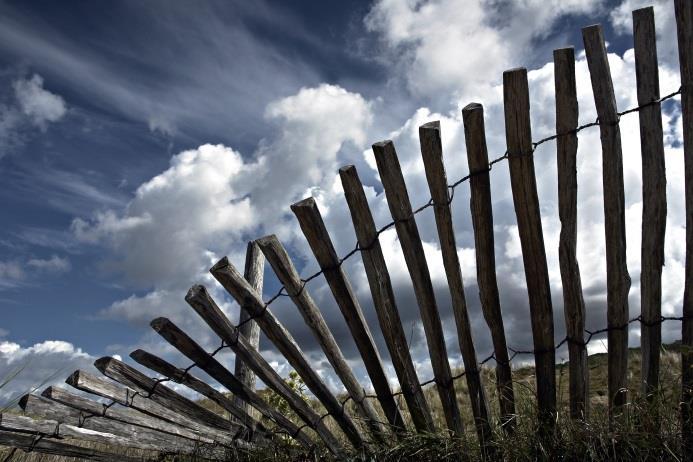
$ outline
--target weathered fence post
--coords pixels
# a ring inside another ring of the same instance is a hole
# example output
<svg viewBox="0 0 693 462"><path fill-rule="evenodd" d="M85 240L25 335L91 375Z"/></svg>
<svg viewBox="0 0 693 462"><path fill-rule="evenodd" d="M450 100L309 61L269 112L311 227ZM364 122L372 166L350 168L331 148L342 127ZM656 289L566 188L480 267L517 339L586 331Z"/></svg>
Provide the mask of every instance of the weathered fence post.
<svg viewBox="0 0 693 462"><path fill-rule="evenodd" d="M383 366L382 361L369 328L366 322L362 309L340 262L315 200L311 197L294 204L291 207L312 250L336 301L341 311L363 360L366 369L387 419L396 431L405 431L406 427L401 413L391 391Z"/></svg>
<svg viewBox="0 0 693 462"><path fill-rule="evenodd" d="M366 397L366 392L354 374L331 331L300 277L288 254L275 235L271 235L259 239L256 241L303 318L320 345L325 355L344 385L349 395L354 402L357 410L366 422L374 437L382 439L387 437L388 432L386 428L380 424L380 419L373 405ZM403 419L399 421L400 425L404 425Z"/></svg>
<svg viewBox="0 0 693 462"><path fill-rule="evenodd" d="M682 93L681 97L683 125L686 215L686 255L683 306L682 343L683 347L682 358L682 404L681 408L683 443L683 452L686 460L693 460L693 3L689 0L675 0L675 9L677 28Z"/></svg>
<svg viewBox="0 0 693 462"><path fill-rule="evenodd" d="M419 129L420 146L427 180L434 205L434 212L444 266L452 301L452 307L456 323L459 344L463 359L472 409L479 440L484 452L488 452L492 435L486 398L481 380L466 302L461 267L458 255L450 203L452 196L449 191L443 157L440 127L440 122L433 122L422 125Z"/></svg>
<svg viewBox="0 0 693 462"><path fill-rule="evenodd" d="M377 166L385 192L388 204L396 229L410 276L412 280L428 345L434 377L445 415L448 429L457 435L463 435L463 424L460 414L446 348L442 325L428 268L425 255L399 162L392 141L383 141L373 145Z"/></svg>
<svg viewBox="0 0 693 462"><path fill-rule="evenodd" d="M549 430L554 428L556 407L555 360L553 314L547 265L536 184L531 134L529 93L526 68L508 70L503 74L505 125L512 193L517 220L529 298L535 360L539 417L542 429Z"/></svg>
<svg viewBox="0 0 693 462"><path fill-rule="evenodd" d="M249 283L258 293L262 294L263 289L264 259L257 245L253 242L249 242L247 246L245 265L244 276ZM239 328L240 333L245 337L253 348L258 349L260 338L260 328L254 320L248 320L250 316L245 308L241 305L240 309ZM255 390L255 376L253 371L240 359L236 357L234 368L234 374L238 379L242 383L251 390ZM254 412L252 407L247 403L238 397L234 395L233 400L235 405L244 410L252 416Z"/></svg>
<svg viewBox="0 0 693 462"><path fill-rule="evenodd" d="M573 131L578 127L578 106L575 75L574 48L554 49L554 64L556 104L557 162L559 214L561 229L559 241L559 260L563 292L564 313L569 354L569 393L571 418L584 419L588 416L589 406L589 383L587 363L587 350L584 340L585 318L585 308L579 267L576 254L577 228L577 172L576 165L578 142L577 134Z"/></svg>
<svg viewBox="0 0 693 462"><path fill-rule="evenodd" d="M628 329L628 295L631 281L628 273L626 256L625 206L622 155L619 121L612 80L601 26L595 25L583 28L583 37L585 49L600 126L602 150L603 180L607 282L608 369L608 385L610 418L620 413L620 409L627 401Z"/></svg>
<svg viewBox="0 0 693 462"><path fill-rule="evenodd" d="M495 263L495 251L488 154L485 134L483 105L471 102L462 111L469 172L471 193L470 204L474 234L477 276L482 313L491 333L496 364L496 382L499 399L501 425L506 433L514 428L515 411L511 364L509 358L499 296Z"/></svg>
<svg viewBox="0 0 693 462"><path fill-rule="evenodd" d="M643 198L640 289L641 295L641 321L642 387L643 394L652 399L659 386L659 372L661 341L661 299L662 287L661 280L663 267L667 208L666 199L666 180L661 107L660 103L650 104L660 98L659 79L654 12L653 7L649 7L633 11L633 28L638 105L643 106L639 113L642 165Z"/></svg>
<svg viewBox="0 0 693 462"><path fill-rule="evenodd" d="M376 312L386 344L415 428L421 432L435 432L433 420L409 352L409 347L396 304L393 289L376 230L374 221L361 183L355 167L351 166L342 167L339 171L345 195L351 215Z"/></svg>

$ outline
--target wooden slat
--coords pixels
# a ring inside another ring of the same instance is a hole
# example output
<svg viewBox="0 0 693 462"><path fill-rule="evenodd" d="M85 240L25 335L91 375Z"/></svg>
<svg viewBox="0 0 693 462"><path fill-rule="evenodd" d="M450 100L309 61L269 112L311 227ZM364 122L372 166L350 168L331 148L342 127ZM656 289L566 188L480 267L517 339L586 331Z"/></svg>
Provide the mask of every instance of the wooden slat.
<svg viewBox="0 0 693 462"><path fill-rule="evenodd" d="M681 414L682 418L683 452L688 460L693 460L693 4L688 0L674 0L677 27L679 58L682 90L681 105L683 124L683 146L684 156L686 232L686 256L684 288L682 314L684 318L682 326L682 401Z"/></svg>
<svg viewBox="0 0 693 462"><path fill-rule="evenodd" d="M28 451L65 457L72 457L95 461L106 462L140 462L144 459L141 457L132 457L121 453L115 454L87 447L78 446L65 441L50 437L39 438L33 434L20 433L16 432L0 430L0 445L13 447ZM156 460L155 458L151 458L146 460Z"/></svg>
<svg viewBox="0 0 693 462"><path fill-rule="evenodd" d="M563 305L569 353L569 386L570 414L573 419L587 419L589 407L589 384L587 362L587 349L584 343L585 311L580 272L576 253L577 231L577 172L576 165L578 142L577 134L570 131L577 129L579 112L576 89L574 48L554 49L554 69L556 100L556 133L562 135L557 138L557 160L559 215L561 223L561 231L559 241L559 261L563 291Z"/></svg>
<svg viewBox="0 0 693 462"><path fill-rule="evenodd" d="M131 352L130 357L140 364L158 373L170 378L177 383L185 385L216 403L224 409L230 412L235 405L234 401L193 375L144 350L139 349ZM310 447L313 443L309 436L283 415L270 406L255 392L249 388L244 388L243 392L233 396L247 395L247 402L256 407L259 412L268 419L273 420L293 437L305 446ZM270 431L259 421L259 428L264 432Z"/></svg>
<svg viewBox="0 0 693 462"><path fill-rule="evenodd" d="M641 327L642 377L642 393L652 399L659 386L659 374L661 339L661 320L662 270L664 263L664 251L667 209L666 198L666 177L662 124L661 103L641 108L639 114L642 163L643 197L640 288L642 322ZM653 7L649 7L633 11L633 28L638 104L642 106L660 98L659 79L654 12Z"/></svg>
<svg viewBox="0 0 693 462"><path fill-rule="evenodd" d="M601 26L596 25L583 28L583 37L585 49L600 126L602 150L603 183L606 249L607 291L608 359L608 394L610 417L620 413L620 407L627 403L628 343L628 294L631 282L627 267L626 252L625 207L621 141L617 110L612 80Z"/></svg>
<svg viewBox="0 0 693 462"><path fill-rule="evenodd" d="M296 413L302 419L323 439L327 448L335 455L343 454L344 450L320 417L302 398L293 391L281 377L247 341L231 323L211 297L203 286L197 285L191 288L186 296L186 301L205 321L218 336L247 364L251 367L259 378L283 398ZM255 300L255 305L262 304L262 299L246 284L247 295L246 300ZM237 272L230 271L235 281L237 277L239 282L243 280ZM276 321L277 325L282 329L281 325ZM272 315L269 311L265 315Z"/></svg>
<svg viewBox="0 0 693 462"><path fill-rule="evenodd" d="M239 304L244 303L249 313L254 316L263 331L301 377L306 385L321 402L339 425L351 443L358 448L364 446L365 442L362 434L352 419L324 382L312 368L298 345L290 334L274 316L270 309L266 309L261 297L245 280L225 256L210 269L211 273Z"/></svg>
<svg viewBox="0 0 693 462"><path fill-rule="evenodd" d="M499 399L501 426L507 433L514 428L515 416L515 408L511 366L509 358L500 301L496 271L494 233L490 181L488 172L489 164L485 132L483 105L476 103L471 103L462 109L469 172L476 172L470 179L470 187L471 191L470 204L474 234L477 277L482 313L491 333L496 363L496 383Z"/></svg>
<svg viewBox="0 0 693 462"><path fill-rule="evenodd" d="M393 143L389 140L374 144L373 149L378 169L385 192L389 208L394 221L409 273L412 280L422 319L437 388L442 404L448 429L457 435L463 435L463 424L460 414L451 373L440 316L426 259L401 169Z"/></svg>
<svg viewBox="0 0 693 462"><path fill-rule="evenodd" d="M421 432L434 432L435 428L425 396L419 382L411 357L407 340L398 311L391 282L377 234L374 221L360 180L354 166L346 166L339 170L346 199L350 210L373 300L382 333L389 351L392 363L396 373L415 428Z"/></svg>
<svg viewBox="0 0 693 462"><path fill-rule="evenodd" d="M167 318L159 317L150 322L150 326L170 344L187 357L198 367L220 383L235 395L247 400L253 399L248 388L216 359L208 353L198 344ZM242 409L232 405L227 409L236 419L253 433L265 433L267 429ZM258 396L254 396L261 402Z"/></svg>
<svg viewBox="0 0 693 462"><path fill-rule="evenodd" d="M32 395L24 395L19 404L26 414L33 417L52 420L85 429L108 433L131 440L132 447L150 450L192 453L198 447L208 443L198 442L143 427L105 418L98 415L76 409L40 396Z"/></svg>
<svg viewBox="0 0 693 462"><path fill-rule="evenodd" d="M466 373L465 377L467 382L474 419L479 440L486 453L489 449L492 436L488 406L480 375L467 307L460 262L458 255L450 202L450 195L443 158L440 123L436 121L422 125L419 129L420 146L428 185L434 204L434 213L445 271L451 295L452 304L458 335L458 339Z"/></svg>
<svg viewBox="0 0 693 462"><path fill-rule="evenodd" d="M264 259L260 250L254 242L249 242L247 247L244 276L249 283L257 292L261 294L263 289ZM239 328L240 332L248 341L253 348L258 349L260 338L260 328L254 320L248 321L249 317L248 311L241 307L240 312ZM253 371L241 360L236 358L234 369L234 374L239 380L243 384L253 391L255 390L255 376ZM247 402L234 395L233 400L235 405L251 415L253 415L253 409Z"/></svg>
<svg viewBox="0 0 693 462"><path fill-rule="evenodd" d="M311 330L333 368L345 387L349 395L356 405L357 410L365 420L374 436L382 440L388 433L387 429L380 423L380 419L374 406L366 397L367 393L354 374L317 306L307 290L303 285L300 277L288 254L275 235L269 235L256 241L272 267L275 273L301 314L306 324ZM398 424L404 425L401 419Z"/></svg>
<svg viewBox="0 0 693 462"><path fill-rule="evenodd" d="M522 252L529 299L537 383L537 397L539 417L543 429L553 428L555 424L556 400L554 334L552 303L537 191L532 150L529 95L526 68L504 71L503 78L505 125L512 193Z"/></svg>
<svg viewBox="0 0 693 462"><path fill-rule="evenodd" d="M188 428L199 434L206 435L213 435L222 441L230 435L221 432L208 426L200 424L196 420L190 419L146 397L146 393L142 393L127 387L121 386L104 378L95 376L84 371L77 370L66 380L67 384L79 390L106 398L128 408L136 409L146 414L173 424L181 429Z"/></svg>
<svg viewBox="0 0 693 462"><path fill-rule="evenodd" d="M55 420L35 419L25 416L6 413L0 413L0 431L9 431L31 433L56 438L72 438L88 442L117 446L130 447L137 447L136 443L127 438L108 433L89 430L75 426L61 423Z"/></svg>
<svg viewBox="0 0 693 462"><path fill-rule="evenodd" d="M234 435L240 430L239 425L231 422L179 394L165 385L150 378L139 371L114 358L108 357L103 357L95 361L94 366L106 376L124 385L133 389L148 398L176 412L189 419L227 434ZM174 423L183 424L178 421Z"/></svg>
<svg viewBox="0 0 693 462"><path fill-rule="evenodd" d="M360 353L376 394L388 421L395 430L401 432L407 430L400 410L390 388L377 347L365 319L362 309L347 277L345 272L339 263L339 259L314 198L310 197L292 205L291 208L298 220L303 233L306 238L348 326L357 347ZM387 435L383 428L379 425L380 433Z"/></svg>
<svg viewBox="0 0 693 462"><path fill-rule="evenodd" d="M47 388L42 392L42 396L65 405L91 414L126 423L140 426L167 433L195 441L201 441L209 443L213 443L214 439L206 437L207 435L193 431L189 429L146 414L131 408L113 405L95 401L71 393L61 388L52 386ZM232 442L230 437L226 437L222 442L226 441L230 445Z"/></svg>

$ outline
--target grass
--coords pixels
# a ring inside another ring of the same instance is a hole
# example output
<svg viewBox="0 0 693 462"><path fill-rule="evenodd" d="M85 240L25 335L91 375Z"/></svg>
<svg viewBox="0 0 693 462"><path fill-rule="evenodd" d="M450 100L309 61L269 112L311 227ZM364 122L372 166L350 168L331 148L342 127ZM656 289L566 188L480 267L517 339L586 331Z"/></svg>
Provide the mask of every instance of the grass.
<svg viewBox="0 0 693 462"><path fill-rule="evenodd" d="M535 377L533 367L518 367L513 373L517 415L514 433L506 434L495 424L493 449L509 461L532 460L564 460L568 461L609 460L679 460L681 455L681 438L678 406L680 389L680 358L677 345L671 345L661 352L661 391L650 404L640 396L640 349L631 349L629 353L629 404L624 408L623 418L609 427L607 412L607 363L606 354L591 355L588 360L590 375L590 415L586 422L571 420L568 414L568 364L557 365L558 409L556 434L543 439L538 438L536 421ZM417 460L452 461L474 461L482 459L474 428L465 379L456 380L456 388L465 426L465 434L460 438L452 438L445 432L442 408L435 389L431 385L424 390L439 433L431 434L408 433L401 438L389 437L390 445L373 445L369 453L353 453L350 458L355 462ZM228 461L248 461L331 460L324 449L319 447L311 453L296 446L289 439L279 439L276 445L249 452L240 450L228 455ZM482 373L490 409L493 414L494 423L498 421L498 402L495 389L495 374L492 368L483 368ZM36 458L36 454L26 455L19 450L12 460L22 462L70 460L53 457ZM330 416L325 421L333 431L349 447L334 420ZM289 417L298 420L281 402L274 402ZM212 403L202 399L201 404L223 414L221 410ZM202 460L193 456L179 457L166 460ZM308 400L318 413L324 412L315 400ZM261 390L270 401L278 399L268 390ZM301 383L294 378L288 379L300 390ZM349 402L350 414L356 416L353 404ZM0 462L5 457L0 449ZM401 407L407 409L402 398Z"/></svg>

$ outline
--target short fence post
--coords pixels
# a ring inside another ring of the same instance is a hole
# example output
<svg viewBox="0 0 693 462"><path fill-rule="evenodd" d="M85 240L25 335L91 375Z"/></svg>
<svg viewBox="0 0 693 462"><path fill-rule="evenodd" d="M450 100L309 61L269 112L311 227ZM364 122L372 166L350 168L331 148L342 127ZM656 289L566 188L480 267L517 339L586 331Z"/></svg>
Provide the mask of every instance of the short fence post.
<svg viewBox="0 0 693 462"><path fill-rule="evenodd" d="M532 329L536 372L537 396L541 428L548 432L554 430L556 407L555 357L553 314L547 265L536 184L531 134L529 93L526 68L505 71L503 75L505 126L512 193L517 220L528 291Z"/></svg>
<svg viewBox="0 0 693 462"><path fill-rule="evenodd" d="M621 407L627 403L628 327L628 295L631 282L627 267L626 251L625 208L622 154L619 122L612 80L601 26L595 25L583 29L584 44L600 126L602 147L603 181L607 282L608 369L608 385L610 418L620 414Z"/></svg>

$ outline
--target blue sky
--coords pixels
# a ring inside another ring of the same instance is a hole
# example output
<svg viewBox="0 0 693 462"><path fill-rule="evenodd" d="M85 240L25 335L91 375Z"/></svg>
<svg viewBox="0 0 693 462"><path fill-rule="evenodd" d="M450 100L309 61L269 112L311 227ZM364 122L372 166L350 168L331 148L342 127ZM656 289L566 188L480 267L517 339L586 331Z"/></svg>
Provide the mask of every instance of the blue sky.
<svg viewBox="0 0 693 462"><path fill-rule="evenodd" d="M569 45L577 47L581 120L595 119L579 28L602 22L608 39L619 109L635 105L629 12L650 2L593 0L545 1L382 0L342 2L178 2L0 1L0 255L0 374L28 361L32 366L0 400L63 367L64 375L106 353L123 356L140 346L184 364L148 327L149 319L169 315L207 347L218 343L182 300L192 283L205 283L234 318L238 309L205 272L222 255L242 267L246 241L276 232L306 275L316 267L288 205L309 195L316 197L341 254L352 247L355 239L336 175L338 166L354 163L367 186L377 223L389 222L369 144L389 137L396 142L414 205L426 202L428 195L414 135L419 124L441 119L449 178L457 178L467 172L459 109L474 100L485 103L490 152L503 153L501 72L514 66L529 67L535 138L553 132L552 49ZM592 131L580 140L580 256L591 327L604 326L603 241L598 133ZM505 167L493 179L497 253L506 328L511 346L531 344L521 259ZM671 104L665 110L670 201L664 310L680 313L683 251L677 243L682 219L678 105ZM638 313L640 159L636 115L623 123L631 277L631 312ZM555 164L550 143L545 149L539 182L558 338L564 333L558 268ZM423 380L431 375L417 311L395 234L384 234L383 241L407 331L413 332L413 351ZM490 350L489 336L478 306L467 190L454 203L459 248L479 355ZM679 88L672 1L656 3L662 94ZM432 217L423 213L419 223L445 321L452 320ZM354 345L322 279L310 287L346 354L363 375ZM317 366L330 375L325 360L294 307L282 302L275 310ZM358 257L346 265L383 354L387 358ZM460 364L453 324L446 321L452 363ZM285 374L288 368L265 341L262 352ZM268 269L266 295L276 291L277 283ZM678 326L664 329L666 340L678 339Z"/></svg>

